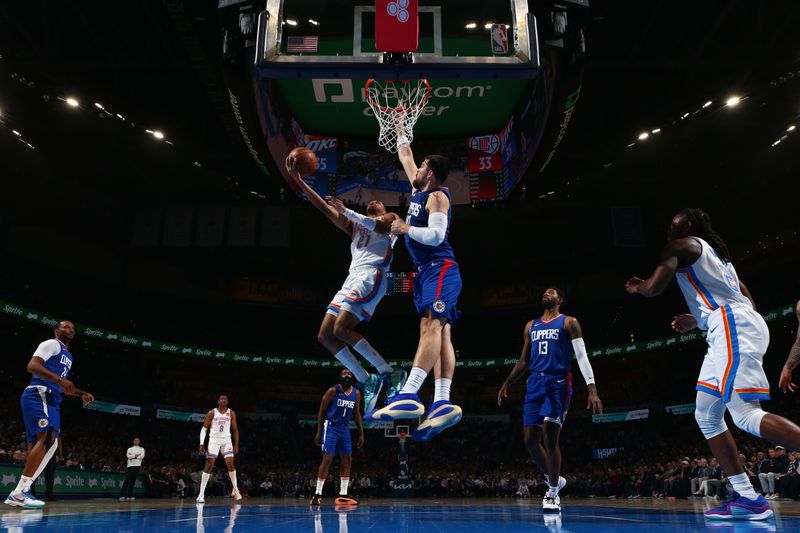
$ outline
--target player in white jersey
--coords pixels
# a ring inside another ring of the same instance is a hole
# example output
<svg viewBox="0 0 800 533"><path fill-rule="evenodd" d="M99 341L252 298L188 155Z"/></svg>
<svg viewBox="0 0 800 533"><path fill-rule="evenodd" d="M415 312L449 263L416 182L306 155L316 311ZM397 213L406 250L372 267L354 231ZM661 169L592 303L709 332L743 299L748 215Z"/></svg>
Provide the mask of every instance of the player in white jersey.
<svg viewBox="0 0 800 533"><path fill-rule="evenodd" d="M202 473L200 490L196 501L200 504L204 503L204 492L217 458L221 453L224 458L232 486L231 496L236 500L241 500L242 496L238 490L237 477L234 464L234 456L238 454L239 442L239 431L235 412L228 407L228 397L225 393L218 397L218 407L208 412L200 433L200 453L206 455L206 462ZM208 448L204 447L208 435Z"/></svg>
<svg viewBox="0 0 800 533"><path fill-rule="evenodd" d="M626 284L627 293L653 297L664 291L675 275L692 314L677 315L672 322L673 329L682 333L697 328L707 331L708 351L705 356L696 385L697 392L695 418L713 453L720 463L734 489L733 497L717 508L705 512L706 518L718 520L761 520L771 518L773 513L764 497L756 494L740 460L736 444L725 422L725 410L729 411L734 422L740 429L791 449L800 449L800 427L785 418L763 411L759 400L769 399L769 384L762 367L762 359L769 342L769 331L761 315L756 312L753 300L747 288L739 279L730 259L727 247L721 237L713 230L709 216L699 209L689 208L682 211L673 218L667 233L668 243L662 253L661 262L648 279L630 278Z"/></svg>
<svg viewBox="0 0 800 533"><path fill-rule="evenodd" d="M365 216L346 208L340 200L329 197L326 202L302 178L295 168L294 161L287 158L286 169L311 203L333 223L351 238L350 246L352 258L347 278L328 306L318 334L318 339L357 379L356 387L363 391L366 412L374 409L382 387L387 384L387 397L395 396L407 376L405 370L394 370L360 333L354 330L361 320L368 321L373 315L378 304L386 292L388 283L386 276L392 262L394 237L390 232L391 223L400 218L395 214L387 211L383 203L376 201L369 202ZM368 373L352 353L350 346L376 368L378 375Z"/></svg>

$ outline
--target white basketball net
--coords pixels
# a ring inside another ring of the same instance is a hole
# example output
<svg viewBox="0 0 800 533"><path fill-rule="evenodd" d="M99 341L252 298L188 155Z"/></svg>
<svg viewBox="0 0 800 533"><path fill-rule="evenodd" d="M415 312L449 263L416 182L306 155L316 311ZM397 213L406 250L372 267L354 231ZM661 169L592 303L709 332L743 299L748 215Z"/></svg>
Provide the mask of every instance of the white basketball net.
<svg viewBox="0 0 800 533"><path fill-rule="evenodd" d="M413 141L413 128L431 95L431 86L427 80L381 81L369 78L365 86L367 100L379 124L379 134L378 138L380 146L391 152L396 152L398 138L404 135L408 139L409 143Z"/></svg>

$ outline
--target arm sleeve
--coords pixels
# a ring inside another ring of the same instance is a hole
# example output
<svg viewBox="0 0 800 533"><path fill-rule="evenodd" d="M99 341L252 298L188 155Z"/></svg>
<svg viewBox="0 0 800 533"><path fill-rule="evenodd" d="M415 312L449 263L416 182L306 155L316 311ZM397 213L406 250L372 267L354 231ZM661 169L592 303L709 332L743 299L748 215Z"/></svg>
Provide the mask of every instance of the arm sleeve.
<svg viewBox="0 0 800 533"><path fill-rule="evenodd" d="M575 353L579 368L587 385L595 384L595 380L592 367L588 357L586 347L583 338L572 339L573 348Z"/></svg>
<svg viewBox="0 0 800 533"><path fill-rule="evenodd" d="M61 351L61 347L59 343L56 339L48 339L40 344L37 348L33 355L33 356L38 357L44 360L45 362L55 355Z"/></svg>
<svg viewBox="0 0 800 533"><path fill-rule="evenodd" d="M374 231L376 226L376 220L367 216L355 212L349 209L346 209L343 214L347 219L354 223L361 225L369 230Z"/></svg>
<svg viewBox="0 0 800 533"><path fill-rule="evenodd" d="M200 434L200 443L201 445L204 444L207 432L207 430L205 426L204 425L201 429Z"/></svg>
<svg viewBox="0 0 800 533"><path fill-rule="evenodd" d="M429 215L428 227L411 227L408 233L409 237L414 240L423 244L431 246L438 246L443 242L446 234L448 222L446 213L435 212Z"/></svg>

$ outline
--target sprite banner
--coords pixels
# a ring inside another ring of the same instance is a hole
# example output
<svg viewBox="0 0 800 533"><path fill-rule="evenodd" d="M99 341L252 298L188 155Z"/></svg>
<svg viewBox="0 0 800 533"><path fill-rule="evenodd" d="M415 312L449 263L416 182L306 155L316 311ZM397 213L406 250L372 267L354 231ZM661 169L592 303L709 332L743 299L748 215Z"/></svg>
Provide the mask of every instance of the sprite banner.
<svg viewBox="0 0 800 533"><path fill-rule="evenodd" d="M668 406L665 407L665 410L669 413L673 415L691 414L695 412L696 404L694 403L688 403L686 404L680 404Z"/></svg>
<svg viewBox="0 0 800 533"><path fill-rule="evenodd" d="M206 413L196 413L177 411L162 409L156 409L156 418L159 419L190 422L204 422L206 417Z"/></svg>
<svg viewBox="0 0 800 533"><path fill-rule="evenodd" d="M53 488L55 496L119 496L126 475L121 473L65 469L57 468L54 475L54 484ZM0 465L0 489L6 493L10 492L16 486L22 471L22 466L10 465ZM135 496L143 496L145 492L143 481L143 476L139 476L135 482L134 491ZM45 492L45 485L44 476L40 475L35 486L38 495L43 496Z"/></svg>
<svg viewBox="0 0 800 533"><path fill-rule="evenodd" d="M334 359L320 359L291 356L252 354L233 351L198 347L149 339L92 326L76 324L77 333L91 338L177 355L199 357L216 360L274 365L319 368L333 368L342 365ZM703 339L702 331L697 330L688 333L669 336L653 340L589 349L589 358L626 355L649 352L697 341ZM0 314L49 326L56 326L57 318L45 314L4 300L0 300ZM519 360L515 357L480 359L458 360L455 366L465 368L488 368L513 365ZM774 322L794 315L794 304L789 304L779 308L773 309L761 315L768 322ZM388 361L398 368L411 368L411 360L397 361Z"/></svg>
<svg viewBox="0 0 800 533"><path fill-rule="evenodd" d="M617 412L613 413L595 414L592 415L592 423L598 423L617 422L621 421L640 420L647 419L649 416L649 409L640 409L638 410Z"/></svg>
<svg viewBox="0 0 800 533"><path fill-rule="evenodd" d="M109 413L136 416L141 416L141 407L137 406L118 404L100 401L96 400L90 404L83 406L86 409Z"/></svg>

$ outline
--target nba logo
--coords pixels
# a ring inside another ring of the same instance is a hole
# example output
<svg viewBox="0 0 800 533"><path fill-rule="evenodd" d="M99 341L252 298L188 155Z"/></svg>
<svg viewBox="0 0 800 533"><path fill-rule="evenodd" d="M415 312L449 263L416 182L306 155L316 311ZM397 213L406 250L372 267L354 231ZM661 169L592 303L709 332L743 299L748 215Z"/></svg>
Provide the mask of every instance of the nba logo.
<svg viewBox="0 0 800 533"><path fill-rule="evenodd" d="M508 45L507 26L504 24L493 24L491 27L491 37L492 53L497 54L508 54Z"/></svg>

